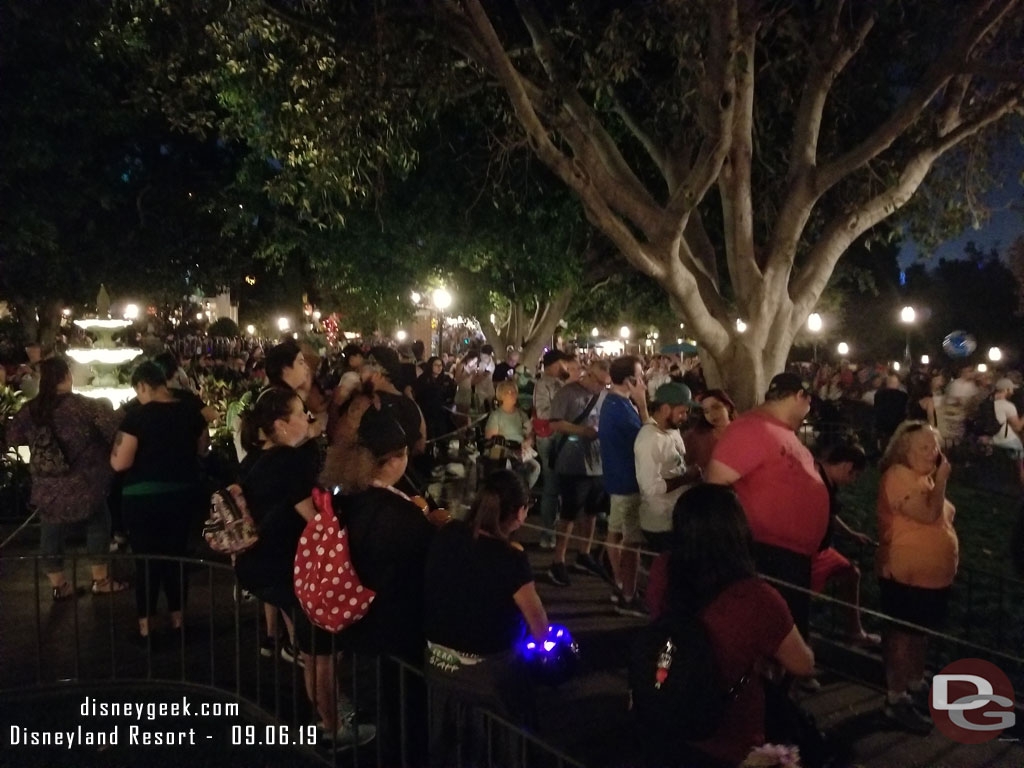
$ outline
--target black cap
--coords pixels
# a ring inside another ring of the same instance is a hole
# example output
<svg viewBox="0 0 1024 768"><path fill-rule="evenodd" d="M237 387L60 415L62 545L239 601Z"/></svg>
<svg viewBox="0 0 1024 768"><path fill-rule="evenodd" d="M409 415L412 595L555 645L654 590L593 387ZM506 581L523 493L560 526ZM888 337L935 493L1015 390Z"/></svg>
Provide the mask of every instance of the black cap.
<svg viewBox="0 0 1024 768"><path fill-rule="evenodd" d="M379 366L392 383L399 381L401 374L401 363L398 355L393 349L383 346L374 346L369 351L367 358L370 362Z"/></svg>
<svg viewBox="0 0 1024 768"><path fill-rule="evenodd" d="M371 405L364 414L360 422L357 433L359 443L368 448L375 457L383 456L406 447L408 443L406 433L396 419L387 411L382 411Z"/></svg>
<svg viewBox="0 0 1024 768"><path fill-rule="evenodd" d="M546 368L561 361L572 359L572 357L557 349L552 349L545 353L542 359L543 365Z"/></svg>
<svg viewBox="0 0 1024 768"><path fill-rule="evenodd" d="M806 393L810 391L808 384L802 380L800 376L794 373L785 372L776 375L771 379L766 396L774 395L775 399L802 391Z"/></svg>

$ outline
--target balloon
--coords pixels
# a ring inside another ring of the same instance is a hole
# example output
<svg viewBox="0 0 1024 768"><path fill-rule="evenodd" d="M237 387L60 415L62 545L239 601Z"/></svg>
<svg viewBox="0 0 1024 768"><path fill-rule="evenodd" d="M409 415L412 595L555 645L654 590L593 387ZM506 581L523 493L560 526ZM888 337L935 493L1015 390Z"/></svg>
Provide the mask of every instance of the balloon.
<svg viewBox="0 0 1024 768"><path fill-rule="evenodd" d="M542 642L528 635L521 645L520 652L531 672L538 681L550 685L558 685L567 681L573 677L579 665L579 649L568 630L562 625L549 625L547 635Z"/></svg>
<svg viewBox="0 0 1024 768"><path fill-rule="evenodd" d="M942 348L949 357L954 358L965 358L971 355L977 347L977 343L974 336L962 330L954 330L945 337L942 343Z"/></svg>

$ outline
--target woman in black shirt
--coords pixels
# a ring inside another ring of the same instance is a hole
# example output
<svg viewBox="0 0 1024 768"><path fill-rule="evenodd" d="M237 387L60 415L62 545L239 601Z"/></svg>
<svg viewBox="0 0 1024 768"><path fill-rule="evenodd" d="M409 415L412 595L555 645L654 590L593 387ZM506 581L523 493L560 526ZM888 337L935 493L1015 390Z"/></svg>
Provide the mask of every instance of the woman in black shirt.
<svg viewBox="0 0 1024 768"><path fill-rule="evenodd" d="M136 556L155 555L183 557L187 550L187 535L192 519L200 514L204 505L199 479L198 455L206 452L209 443L205 419L193 406L176 399L167 387L164 371L153 362L143 362L133 373L131 380L141 406L126 412L109 458L114 471L126 471L122 492L122 513L133 552ZM181 630L186 581L180 565L173 561L140 557L136 562L136 596L140 638L150 635L150 617L153 613L161 590L165 592L172 628Z"/></svg>
<svg viewBox="0 0 1024 768"><path fill-rule="evenodd" d="M437 765L447 765L452 757L452 722L461 704L472 704L489 710L502 717L530 724L533 719L533 693L514 646L523 636L523 623L535 638L547 637L547 616L537 592L528 559L521 546L509 538L525 519L529 495L517 473L501 469L488 477L466 521L447 524L435 537L428 556L426 575L425 627L427 639L426 674L435 698L431 714L431 763Z"/></svg>
<svg viewBox="0 0 1024 768"><path fill-rule="evenodd" d="M290 639L289 655L299 652L302 661L307 694L322 718L321 729L337 746L366 743L376 734L373 726L355 724L351 703L338 691L333 636L310 622L296 598L293 581L294 560L305 525L316 513L311 496L319 470L317 456L302 449L307 440L309 423L302 398L290 388L273 387L263 391L249 411L243 415L242 438L247 454L242 466L242 488L249 511L257 527L259 539L255 546L235 557L235 569L240 584L266 604L282 611Z"/></svg>

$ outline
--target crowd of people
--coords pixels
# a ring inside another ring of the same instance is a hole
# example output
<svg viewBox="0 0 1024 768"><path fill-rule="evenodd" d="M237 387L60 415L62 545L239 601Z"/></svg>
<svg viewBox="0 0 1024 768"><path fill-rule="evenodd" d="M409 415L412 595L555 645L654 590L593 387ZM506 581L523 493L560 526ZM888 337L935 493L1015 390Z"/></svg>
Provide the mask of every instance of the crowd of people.
<svg viewBox="0 0 1024 768"><path fill-rule="evenodd" d="M528 725L535 723L529 679L515 648L524 628L541 638L548 623L528 557L514 536L535 504L542 550L551 551L545 580L562 589L578 574L608 579L612 611L658 621L675 613L698 616L706 626L723 680L757 672L731 704L714 736L687 746L686 757L708 765L737 765L766 738L763 678L813 677L814 661L807 643L812 594L831 582L850 605L844 626L851 643L883 646L887 680L885 714L896 727L927 733L926 636L913 627L941 629L959 558L953 507L945 495L951 467L944 454L952 407L962 408L961 425L992 396L1005 447L1011 433L1020 445L1013 373L994 380L991 396L966 368L946 389L940 373L919 371L905 383L867 368L784 372L772 377L761 405L741 414L726 391L706 387L696 358L585 357L550 348L535 371L509 349L500 361L490 346L474 347L461 358L424 357L422 344L401 349L348 345L335 359L323 359L291 339L236 363L261 381L236 428L239 484L260 539L233 559L239 584L265 605L263 652L299 662L324 738L344 747L373 739L376 725L358 722L337 680L339 652L392 654L423 667L439 702L429 732L432 764L450 762L454 722L471 702ZM38 359L31 369L37 392L6 430L6 442L31 446L32 500L42 519L41 544L54 601L75 597L60 560L69 524L85 524L96 595L124 591L129 585L111 578L102 557L113 529L124 532L139 561L134 582L140 642L149 643L160 629L155 610L163 593L172 632L185 631L188 577L171 557L187 555L190 525L206 511L198 460L208 449L210 414L182 361L166 354L136 365L131 380L137 398L119 409L72 393L69 365L60 357ZM871 538L843 522L838 491L864 471L869 451L852 441L833 441L815 458L797 434L815 403L872 399L882 440L877 567L883 613L908 623L884 628L884 639L864 630L857 608L861 573L832 546L837 535L869 544ZM333 636L306 615L293 587L293 564L307 525L316 513L311 495L317 486L334 489L334 513L348 535L353 569L373 597L365 616ZM424 498L435 451L478 413L484 413L481 485L465 520L454 520ZM596 536L598 516L607 519L606 566Z"/></svg>

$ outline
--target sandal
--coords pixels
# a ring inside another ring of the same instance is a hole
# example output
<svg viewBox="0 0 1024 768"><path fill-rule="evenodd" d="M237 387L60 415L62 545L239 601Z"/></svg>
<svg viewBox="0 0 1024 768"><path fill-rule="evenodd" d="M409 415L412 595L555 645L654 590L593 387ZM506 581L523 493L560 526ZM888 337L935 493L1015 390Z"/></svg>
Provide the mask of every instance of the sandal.
<svg viewBox="0 0 1024 768"><path fill-rule="evenodd" d="M52 588L52 599L58 602L65 601L78 596L81 592L81 590L76 590L69 582L65 581L60 585Z"/></svg>
<svg viewBox="0 0 1024 768"><path fill-rule="evenodd" d="M116 593L124 591L129 587L128 582L118 581L108 577L104 579L95 579L92 581L91 592L95 595Z"/></svg>

